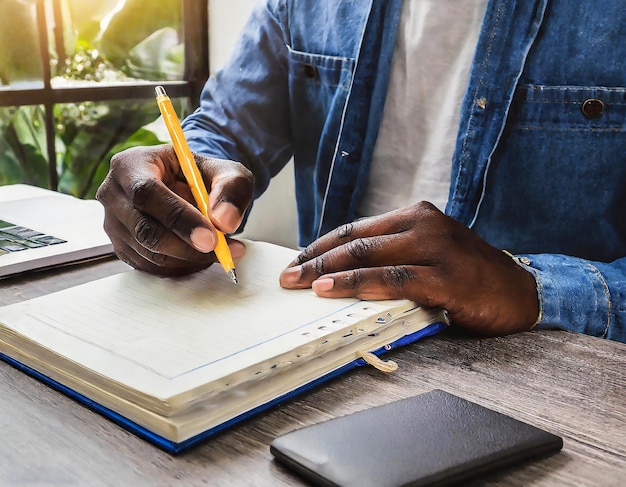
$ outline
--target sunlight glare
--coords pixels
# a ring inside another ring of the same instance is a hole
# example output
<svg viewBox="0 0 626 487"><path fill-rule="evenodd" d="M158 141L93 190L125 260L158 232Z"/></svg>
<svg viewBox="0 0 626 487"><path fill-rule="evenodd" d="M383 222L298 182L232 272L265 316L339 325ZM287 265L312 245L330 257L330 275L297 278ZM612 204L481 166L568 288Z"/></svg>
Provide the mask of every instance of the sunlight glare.
<svg viewBox="0 0 626 487"><path fill-rule="evenodd" d="M114 15L118 13L124 6L127 0L118 0L118 1L115 7L101 20L100 25L100 32L105 32L110 22Z"/></svg>

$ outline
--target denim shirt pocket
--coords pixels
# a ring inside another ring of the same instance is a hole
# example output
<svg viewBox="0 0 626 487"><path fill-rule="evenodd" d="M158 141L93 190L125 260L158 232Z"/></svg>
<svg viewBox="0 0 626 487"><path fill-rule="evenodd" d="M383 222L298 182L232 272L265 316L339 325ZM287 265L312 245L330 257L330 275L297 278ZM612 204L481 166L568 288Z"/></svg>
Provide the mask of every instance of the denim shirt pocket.
<svg viewBox="0 0 626 487"><path fill-rule="evenodd" d="M564 253L594 260L608 261L624 255L626 251L626 165L626 87L550 86L525 84L517 87L507 120L506 128L488 176L480 218L487 239L526 253L546 252Z"/></svg>
<svg viewBox="0 0 626 487"><path fill-rule="evenodd" d="M314 149L312 154L317 154L317 147L325 132L338 131L341 118L347 99L353 77L355 65L355 59L349 58L309 53L290 49L288 56L290 94L295 148L299 152L299 148L305 149L310 155L310 150Z"/></svg>
<svg viewBox="0 0 626 487"><path fill-rule="evenodd" d="M522 85L517 88L514 98L514 122L519 128L527 130L543 130L577 132L626 132L626 87L597 87Z"/></svg>

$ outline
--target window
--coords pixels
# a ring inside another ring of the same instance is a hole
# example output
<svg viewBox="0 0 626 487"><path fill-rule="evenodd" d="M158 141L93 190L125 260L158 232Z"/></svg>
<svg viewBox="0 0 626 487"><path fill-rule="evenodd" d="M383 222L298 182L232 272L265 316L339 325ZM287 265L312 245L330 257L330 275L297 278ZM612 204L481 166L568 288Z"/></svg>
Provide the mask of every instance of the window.
<svg viewBox="0 0 626 487"><path fill-rule="evenodd" d="M23 182L56 189L82 197L92 197L107 171L110 155L126 147L161 142L148 125L159 116L154 96L154 86L163 85L176 105L180 117L196 104L209 71L208 46L208 0L46 0L4 0L0 20L0 184Z"/></svg>

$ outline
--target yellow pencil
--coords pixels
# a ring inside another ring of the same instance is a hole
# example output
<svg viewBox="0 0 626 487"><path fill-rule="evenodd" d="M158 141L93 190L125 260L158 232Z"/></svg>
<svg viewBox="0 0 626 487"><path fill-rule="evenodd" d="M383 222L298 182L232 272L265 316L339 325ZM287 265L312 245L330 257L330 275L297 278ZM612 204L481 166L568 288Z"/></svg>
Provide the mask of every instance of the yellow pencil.
<svg viewBox="0 0 626 487"><path fill-rule="evenodd" d="M201 212L208 218L208 206L209 196L198 168L182 131L181 126L170 99L162 86L157 86L155 90L157 103L169 132L173 146L183 172L198 206ZM218 260L226 272L236 285L238 282L235 267L224 234L216 229L218 240L214 251Z"/></svg>

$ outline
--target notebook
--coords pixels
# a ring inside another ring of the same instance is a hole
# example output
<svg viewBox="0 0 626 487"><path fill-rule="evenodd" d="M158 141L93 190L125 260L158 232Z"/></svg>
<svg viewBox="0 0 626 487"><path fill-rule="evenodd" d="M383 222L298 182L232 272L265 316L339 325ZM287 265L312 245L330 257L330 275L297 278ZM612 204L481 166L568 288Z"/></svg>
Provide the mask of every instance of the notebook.
<svg viewBox="0 0 626 487"><path fill-rule="evenodd" d="M85 200L38 187L22 184L0 186L0 279L5 277L28 271L62 265L112 254L113 250L112 244L103 229L103 209L99 202L92 200Z"/></svg>
<svg viewBox="0 0 626 487"><path fill-rule="evenodd" d="M384 352L442 330L446 326L437 310L427 310L408 300L370 301L320 298L309 290L284 290L278 285L279 272L295 257L297 251L267 243L246 241L248 252L237 265L239 285L234 284L219 265L188 276L164 278L132 270L48 295L0 308L0 357L91 407L144 438L171 452L178 452L238 422L355 367L369 363L384 370L393 370L393 363L378 357Z"/></svg>

